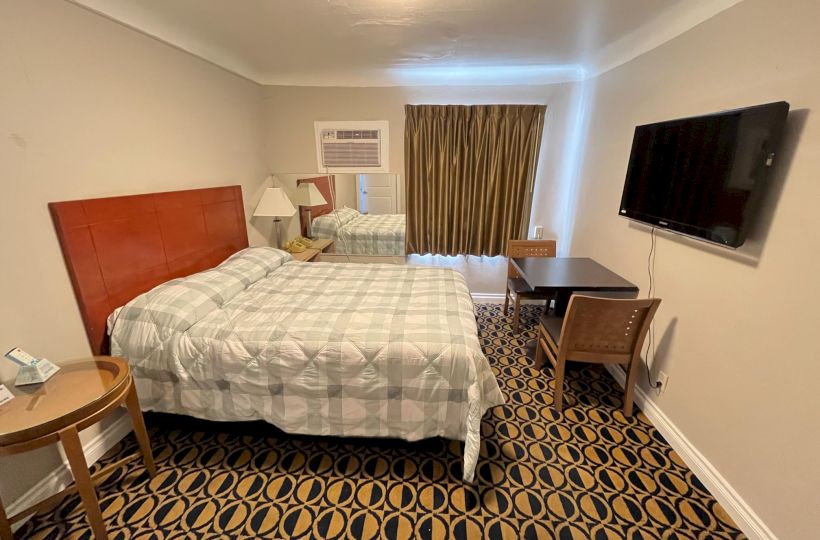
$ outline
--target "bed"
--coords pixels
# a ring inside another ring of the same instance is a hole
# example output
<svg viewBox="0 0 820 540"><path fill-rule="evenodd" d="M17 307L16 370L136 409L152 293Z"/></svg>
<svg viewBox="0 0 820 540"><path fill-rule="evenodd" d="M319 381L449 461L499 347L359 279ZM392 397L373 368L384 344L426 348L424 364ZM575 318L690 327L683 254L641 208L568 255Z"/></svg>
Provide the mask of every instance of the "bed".
<svg viewBox="0 0 820 540"><path fill-rule="evenodd" d="M300 179L296 183L313 183L328 203L311 207L309 214L306 207L300 207L300 221L302 233L305 236L307 229L307 220L310 219L313 238L326 238L334 241L334 251L351 255L390 256L404 256L406 252L405 244L406 218L405 214L390 214L376 215L362 214L354 209L346 207L335 208L335 182L333 175Z"/></svg>
<svg viewBox="0 0 820 540"><path fill-rule="evenodd" d="M465 441L463 478L472 481L479 450L480 420L487 409L503 403L503 397L479 345L471 298L461 275L448 269L372 264L299 263L274 248L248 248L239 187L211 193L204 190L62 203L50 205L93 351L125 356L133 370L143 408L216 420L265 420L290 433L416 439L438 436ZM110 348L98 331L108 322L111 330ZM204 222L195 235L188 229Z"/></svg>
<svg viewBox="0 0 820 540"><path fill-rule="evenodd" d="M401 256L405 255L405 234L406 222L404 214L364 215L354 209L342 208L312 220L313 237L318 238L328 238L334 240L335 251L355 255L380 255Z"/></svg>

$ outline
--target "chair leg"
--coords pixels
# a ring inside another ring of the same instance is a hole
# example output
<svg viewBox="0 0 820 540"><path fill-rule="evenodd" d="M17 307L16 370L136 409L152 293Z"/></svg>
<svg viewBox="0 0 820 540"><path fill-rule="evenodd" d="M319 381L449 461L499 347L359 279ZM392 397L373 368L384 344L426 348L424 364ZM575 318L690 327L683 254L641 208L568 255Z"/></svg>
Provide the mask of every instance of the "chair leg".
<svg viewBox="0 0 820 540"><path fill-rule="evenodd" d="M563 392L565 373L565 368L566 360L559 357L557 360L555 368L555 382L554 399L553 408L559 413L561 413L563 408Z"/></svg>
<svg viewBox="0 0 820 540"><path fill-rule="evenodd" d="M508 312L508 311L510 296L509 297L510 292L508 288L505 291L505 298L503 310L503 314L506 316Z"/></svg>
<svg viewBox="0 0 820 540"><path fill-rule="evenodd" d="M628 367L625 383L624 393L625 391L623 411L625 416L629 418L632 414L634 397L634 389L637 377L638 367L639 363L637 359L633 358Z"/></svg>
<svg viewBox="0 0 820 540"><path fill-rule="evenodd" d="M517 294L514 300L512 329L514 334L518 334L519 327L520 305L521 299Z"/></svg>
<svg viewBox="0 0 820 540"><path fill-rule="evenodd" d="M545 363L545 356L546 354L543 348L542 341L540 338L536 338L536 346L535 357L534 361L536 369L541 369Z"/></svg>

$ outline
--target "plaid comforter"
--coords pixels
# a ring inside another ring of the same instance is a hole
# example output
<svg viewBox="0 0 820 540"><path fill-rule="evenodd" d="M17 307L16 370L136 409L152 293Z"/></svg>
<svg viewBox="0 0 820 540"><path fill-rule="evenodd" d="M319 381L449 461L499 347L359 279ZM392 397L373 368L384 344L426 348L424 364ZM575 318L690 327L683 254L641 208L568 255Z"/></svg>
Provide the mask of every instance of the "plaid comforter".
<svg viewBox="0 0 820 540"><path fill-rule="evenodd" d="M464 479L471 482L479 451L480 420L487 409L503 403L503 396L479 344L472 301L462 276L451 269L388 265L291 262L289 254L270 248L251 248L238 253L214 269L163 284L118 309L109 319L112 353L129 359L143 409L184 414L212 420L265 420L290 433L345 436L392 437L413 440L437 436L465 441Z"/></svg>
<svg viewBox="0 0 820 540"><path fill-rule="evenodd" d="M334 239L335 244L335 250L340 253L363 255L405 255L405 236L406 220L403 214L365 215L359 214L347 220L345 215L338 218L332 214L319 217L313 220L312 229L314 237Z"/></svg>

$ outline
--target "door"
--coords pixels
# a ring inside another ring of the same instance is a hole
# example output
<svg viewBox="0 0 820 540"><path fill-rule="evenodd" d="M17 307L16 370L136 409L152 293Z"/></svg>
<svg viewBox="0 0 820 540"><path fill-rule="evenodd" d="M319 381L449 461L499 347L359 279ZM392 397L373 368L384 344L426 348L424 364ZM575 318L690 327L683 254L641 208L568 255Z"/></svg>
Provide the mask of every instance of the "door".
<svg viewBox="0 0 820 540"><path fill-rule="evenodd" d="M393 214L397 213L397 187L396 176L392 174L359 174L357 179L359 194L358 199L360 212L371 214Z"/></svg>

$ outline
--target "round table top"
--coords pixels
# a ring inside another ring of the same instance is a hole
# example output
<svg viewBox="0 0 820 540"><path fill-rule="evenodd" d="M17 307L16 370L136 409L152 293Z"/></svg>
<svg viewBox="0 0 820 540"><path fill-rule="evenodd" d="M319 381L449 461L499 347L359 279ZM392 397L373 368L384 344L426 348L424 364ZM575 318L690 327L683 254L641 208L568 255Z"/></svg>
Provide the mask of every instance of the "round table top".
<svg viewBox="0 0 820 540"><path fill-rule="evenodd" d="M0 446L20 443L52 433L81 420L102 409L129 379L129 370L127 362L121 358L100 356L74 360L60 365L60 370L44 383L15 387L12 381L5 385L15 395L14 399L0 406Z"/></svg>

